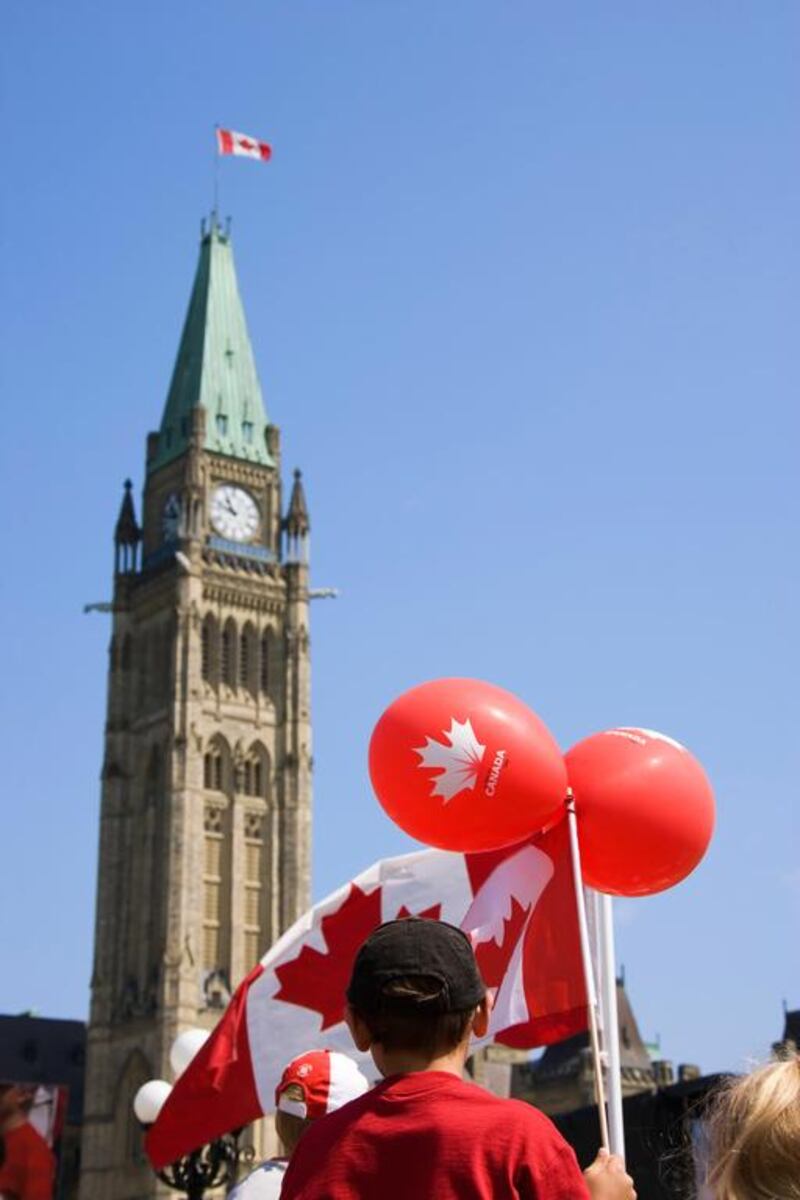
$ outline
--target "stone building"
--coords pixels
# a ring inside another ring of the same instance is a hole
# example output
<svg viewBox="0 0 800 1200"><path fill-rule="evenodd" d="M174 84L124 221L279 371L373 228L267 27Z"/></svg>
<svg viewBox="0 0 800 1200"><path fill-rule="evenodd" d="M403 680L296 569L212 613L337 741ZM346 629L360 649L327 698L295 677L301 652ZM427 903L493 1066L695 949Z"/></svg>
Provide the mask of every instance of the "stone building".
<svg viewBox="0 0 800 1200"><path fill-rule="evenodd" d="M535 1062L515 1063L511 1066L511 1092L515 1097L526 1100L552 1116L567 1113L595 1104L595 1078L588 1033L584 1032L547 1047ZM623 981L617 980L618 1018L623 1098L644 1092L652 1092L676 1082L672 1062L652 1058L642 1038ZM679 1079L683 1082L700 1076L699 1068L686 1064L679 1068Z"/></svg>
<svg viewBox="0 0 800 1200"><path fill-rule="evenodd" d="M66 1106L55 1122L58 1164L56 1194L59 1200L75 1200L78 1190L81 1124L83 1112L86 1028L82 1021L44 1018L28 1013L16 1015L0 1014L0 1080L62 1089L66 1096Z"/></svg>
<svg viewBox="0 0 800 1200"><path fill-rule="evenodd" d="M160 428L148 436L141 526L128 481L114 535L115 561L99 844L99 869L82 1155L81 1200L129 1200L161 1194L142 1156L130 1102L141 1083L152 1077L169 1078L168 1050L177 1033L189 1026L212 1027L237 983L310 901L311 749L308 611L308 512L298 471L287 506L282 501L279 430L268 422L238 288L229 233L213 218L201 237L199 261Z"/></svg>

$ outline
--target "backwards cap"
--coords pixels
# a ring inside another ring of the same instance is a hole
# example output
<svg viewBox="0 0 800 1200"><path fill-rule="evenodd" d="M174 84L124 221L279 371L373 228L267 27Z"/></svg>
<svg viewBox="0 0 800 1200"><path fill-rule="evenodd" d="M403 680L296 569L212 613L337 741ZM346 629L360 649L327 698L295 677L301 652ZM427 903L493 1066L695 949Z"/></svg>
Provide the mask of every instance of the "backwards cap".
<svg viewBox="0 0 800 1200"><path fill-rule="evenodd" d="M346 997L354 1008L363 1015L412 1007L439 1014L465 1011L478 1005L485 997L486 989L479 972L470 940L461 929L445 922L426 918L410 917L383 923L364 942L357 953ZM430 977L440 985L436 995L410 1000L384 994L384 989L394 981L413 976Z"/></svg>

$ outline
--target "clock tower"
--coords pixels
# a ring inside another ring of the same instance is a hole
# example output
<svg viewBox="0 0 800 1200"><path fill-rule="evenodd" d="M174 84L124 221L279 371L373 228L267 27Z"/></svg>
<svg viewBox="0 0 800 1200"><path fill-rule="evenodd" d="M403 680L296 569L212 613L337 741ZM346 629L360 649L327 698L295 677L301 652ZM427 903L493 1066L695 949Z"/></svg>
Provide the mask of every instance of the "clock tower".
<svg viewBox="0 0 800 1200"><path fill-rule="evenodd" d="M187 1026L213 1026L234 988L279 934L308 906L310 897L311 749L308 612L308 514L299 471L286 506L282 503L279 430L268 422L238 289L230 238L214 217L202 233L198 266L160 429L148 436L141 525L127 481L115 533L115 568L100 825L98 888L81 1175L81 1200L133 1200L163 1193L141 1154L131 1103L137 1089L147 1078L169 1078L168 1050L176 1035Z"/></svg>

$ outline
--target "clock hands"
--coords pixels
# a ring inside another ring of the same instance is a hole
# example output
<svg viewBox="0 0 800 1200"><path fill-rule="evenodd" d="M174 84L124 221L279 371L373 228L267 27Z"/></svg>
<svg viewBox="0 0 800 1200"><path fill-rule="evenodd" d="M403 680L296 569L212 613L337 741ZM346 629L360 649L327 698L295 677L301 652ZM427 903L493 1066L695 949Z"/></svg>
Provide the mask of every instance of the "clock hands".
<svg viewBox="0 0 800 1200"><path fill-rule="evenodd" d="M241 489L231 486L223 485L216 488L212 498L211 513L212 524L222 536L238 541L246 541L258 525L258 510L251 496Z"/></svg>

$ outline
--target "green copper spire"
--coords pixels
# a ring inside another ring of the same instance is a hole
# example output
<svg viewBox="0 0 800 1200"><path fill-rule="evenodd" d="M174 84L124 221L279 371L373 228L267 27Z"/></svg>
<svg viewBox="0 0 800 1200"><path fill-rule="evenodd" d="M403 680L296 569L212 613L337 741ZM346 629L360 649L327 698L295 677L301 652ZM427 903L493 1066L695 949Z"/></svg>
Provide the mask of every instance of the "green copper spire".
<svg viewBox="0 0 800 1200"><path fill-rule="evenodd" d="M266 446L267 419L238 288L229 233L223 231L213 215L209 231L203 232L198 266L159 433L158 447L147 467L151 471L178 457L188 448L193 409L205 409L205 450L265 465L274 465Z"/></svg>

